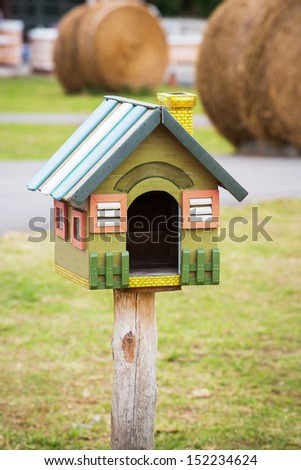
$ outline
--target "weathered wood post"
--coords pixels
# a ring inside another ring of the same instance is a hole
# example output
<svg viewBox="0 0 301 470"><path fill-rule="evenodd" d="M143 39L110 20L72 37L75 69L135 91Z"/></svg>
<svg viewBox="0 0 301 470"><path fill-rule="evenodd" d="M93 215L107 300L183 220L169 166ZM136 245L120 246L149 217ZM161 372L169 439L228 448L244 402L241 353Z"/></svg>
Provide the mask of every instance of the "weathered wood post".
<svg viewBox="0 0 301 470"><path fill-rule="evenodd" d="M155 307L155 290L130 292L126 290L114 290L114 334L112 344L114 367L114 378L112 402L111 435L111 445L114 450L120 449L129 450L154 448L154 423L156 400L157 395L156 374L157 333Z"/></svg>

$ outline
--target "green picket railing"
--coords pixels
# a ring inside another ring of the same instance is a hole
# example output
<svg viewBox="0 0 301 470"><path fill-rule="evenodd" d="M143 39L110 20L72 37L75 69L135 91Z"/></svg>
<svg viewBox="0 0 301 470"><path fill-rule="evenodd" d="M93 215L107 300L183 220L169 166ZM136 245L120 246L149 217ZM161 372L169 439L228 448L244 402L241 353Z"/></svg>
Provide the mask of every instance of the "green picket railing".
<svg viewBox="0 0 301 470"><path fill-rule="evenodd" d="M120 265L114 265L114 252L107 252L105 255L105 266L98 266L98 254L94 252L90 254L90 287L91 289L126 288L129 286L129 251L121 251L120 254ZM105 279L100 282L99 276L103 277Z"/></svg>
<svg viewBox="0 0 301 470"><path fill-rule="evenodd" d="M119 265L114 265L114 255L117 256L112 251L105 254L105 266L98 266L98 254L94 252L90 254L90 289L113 289L128 288L130 275L129 270L129 251L122 251L120 254L120 261ZM216 248L211 250L211 263L205 263L205 249L200 249L196 250L196 263L191 263L191 251L187 249L182 249L181 272L181 285L217 285L220 281L220 250Z"/></svg>
<svg viewBox="0 0 301 470"><path fill-rule="evenodd" d="M205 249L198 249L196 255L196 263L190 263L191 257L191 251L186 249L182 249L181 276L181 285L214 285L219 284L220 280L220 254L219 249L215 248L216 249L212 249L211 256L211 263L205 263ZM206 273L211 273L211 275L206 275Z"/></svg>

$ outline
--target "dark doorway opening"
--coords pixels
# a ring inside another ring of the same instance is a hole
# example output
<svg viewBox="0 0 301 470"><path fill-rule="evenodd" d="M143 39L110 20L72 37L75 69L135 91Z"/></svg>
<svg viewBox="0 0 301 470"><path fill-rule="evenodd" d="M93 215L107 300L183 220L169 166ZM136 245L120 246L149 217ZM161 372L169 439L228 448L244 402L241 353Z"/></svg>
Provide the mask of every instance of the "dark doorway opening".
<svg viewBox="0 0 301 470"><path fill-rule="evenodd" d="M178 273L179 255L179 207L177 201L170 195L163 191L150 191L136 198L130 206L128 212L127 250L129 251L130 267L131 274L138 275L149 275Z"/></svg>

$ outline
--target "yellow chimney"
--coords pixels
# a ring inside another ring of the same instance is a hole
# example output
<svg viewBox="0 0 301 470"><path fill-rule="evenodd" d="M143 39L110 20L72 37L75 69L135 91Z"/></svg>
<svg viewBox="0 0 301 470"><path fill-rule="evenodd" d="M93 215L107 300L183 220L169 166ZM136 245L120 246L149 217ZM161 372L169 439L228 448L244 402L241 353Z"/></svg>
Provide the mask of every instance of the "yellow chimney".
<svg viewBox="0 0 301 470"><path fill-rule="evenodd" d="M168 110L191 135L193 135L193 108L195 107L197 100L196 94L180 92L182 93L158 93L157 96L158 104L165 106Z"/></svg>

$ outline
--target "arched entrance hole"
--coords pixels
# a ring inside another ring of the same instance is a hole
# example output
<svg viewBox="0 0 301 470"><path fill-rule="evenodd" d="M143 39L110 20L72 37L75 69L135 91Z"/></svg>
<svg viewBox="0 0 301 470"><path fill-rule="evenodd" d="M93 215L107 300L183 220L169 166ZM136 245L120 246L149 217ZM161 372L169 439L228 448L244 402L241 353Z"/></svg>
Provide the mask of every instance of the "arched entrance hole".
<svg viewBox="0 0 301 470"><path fill-rule="evenodd" d="M179 230L179 207L177 201L169 193L162 191L150 191L137 197L129 207L128 212L127 251L129 251L130 267L130 271L131 275L156 275L173 274L178 273L179 259L179 245L180 241Z"/></svg>

